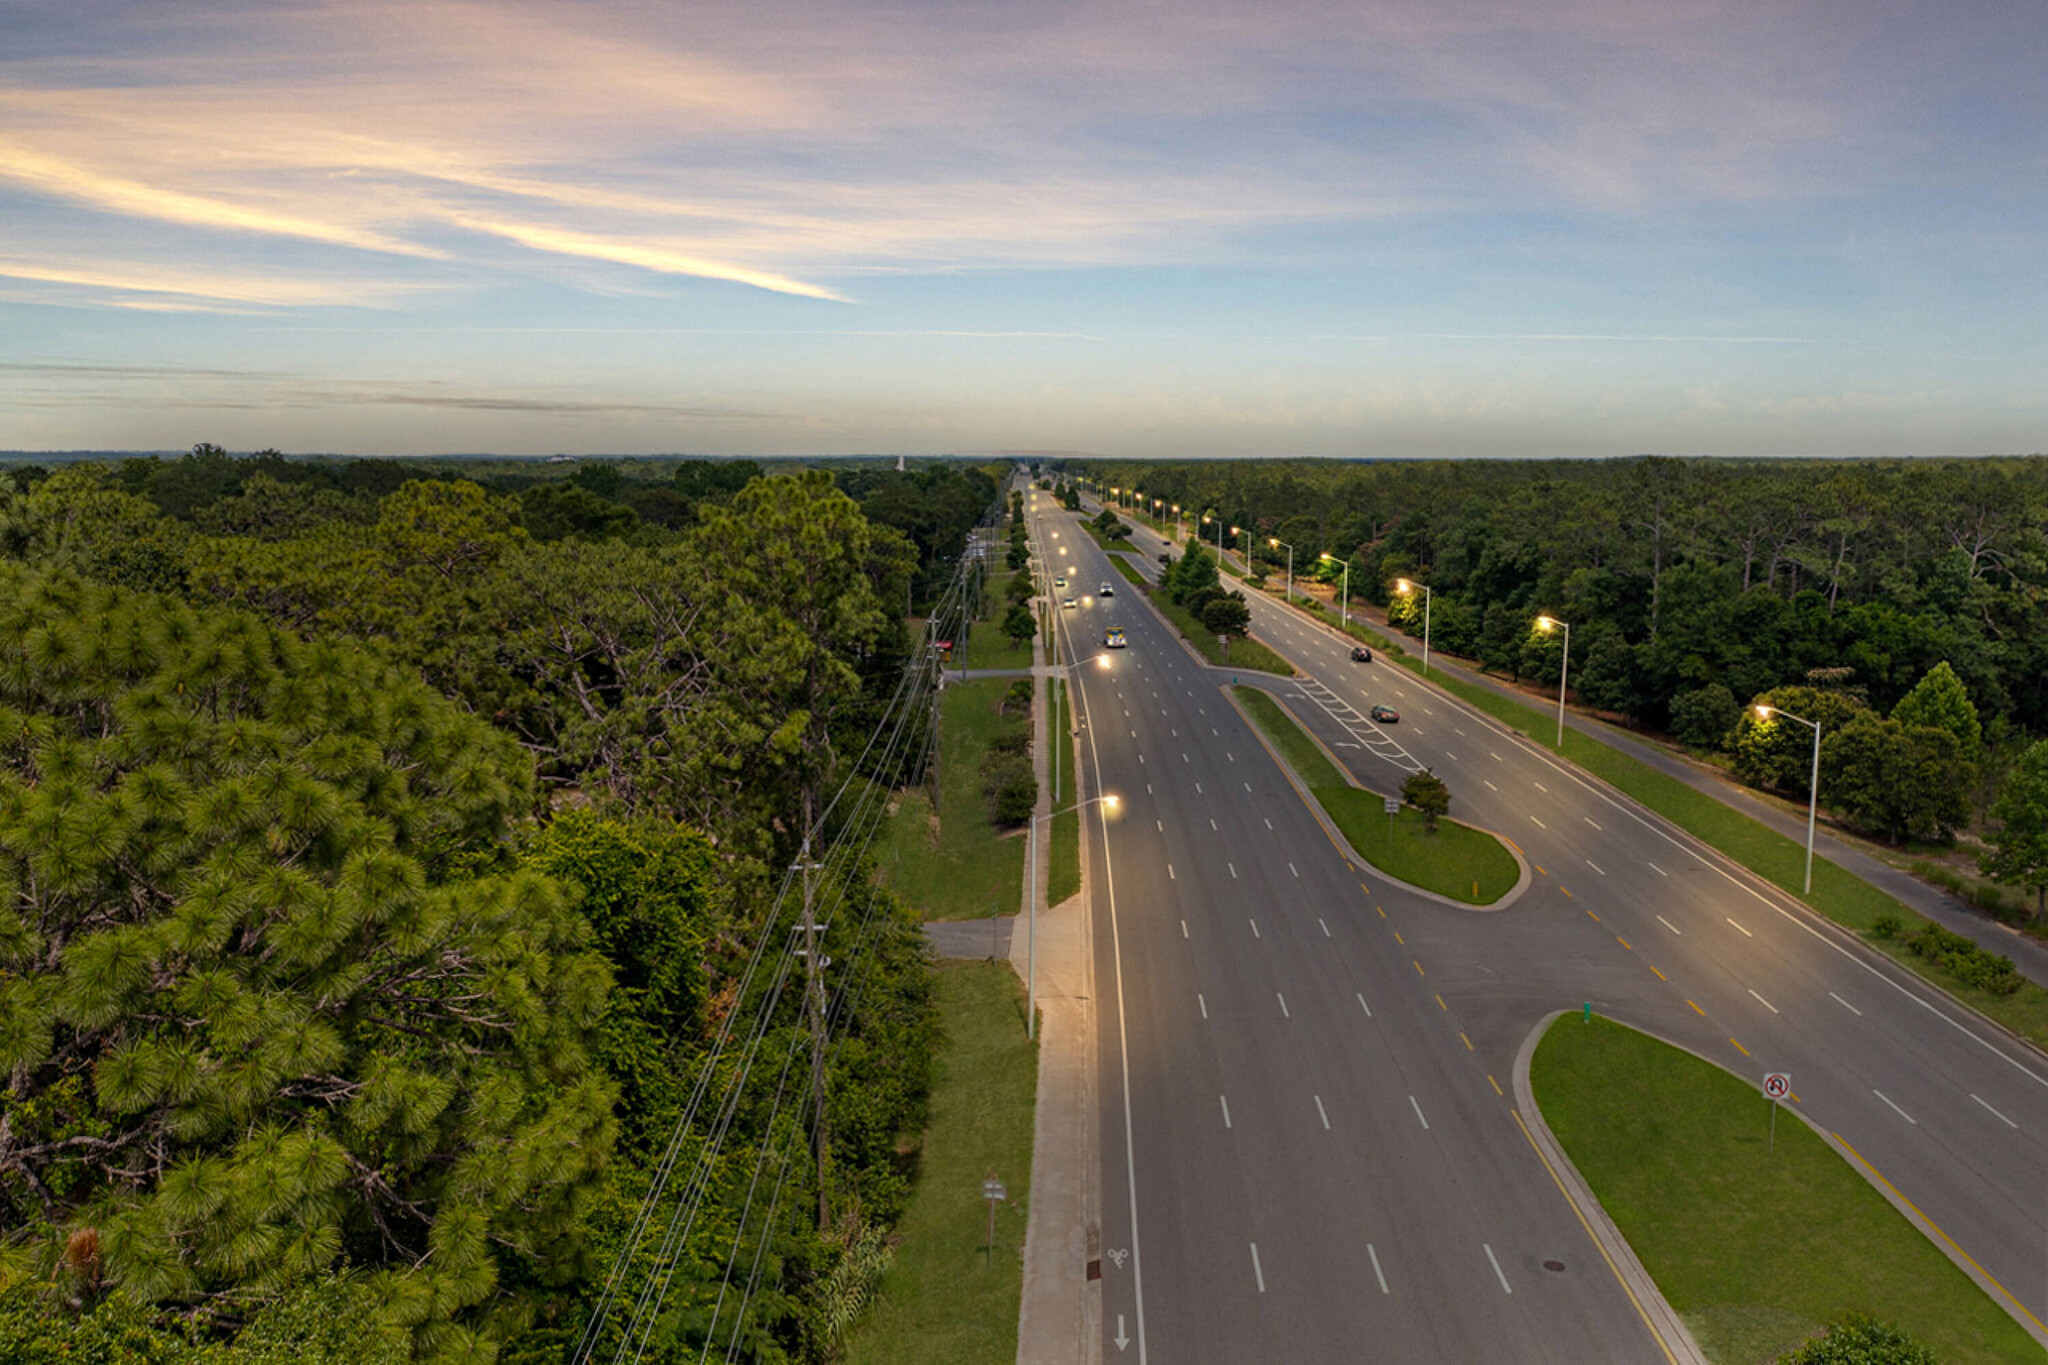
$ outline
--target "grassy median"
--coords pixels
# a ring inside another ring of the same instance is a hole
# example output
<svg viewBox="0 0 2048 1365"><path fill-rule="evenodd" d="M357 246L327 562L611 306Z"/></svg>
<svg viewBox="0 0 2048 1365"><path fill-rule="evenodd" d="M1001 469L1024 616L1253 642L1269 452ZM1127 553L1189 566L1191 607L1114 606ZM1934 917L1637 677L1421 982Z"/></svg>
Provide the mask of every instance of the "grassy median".
<svg viewBox="0 0 2048 1365"><path fill-rule="evenodd" d="M1470 905L1492 905L1515 886L1521 872L1515 860L1493 834L1442 818L1435 832L1426 832L1421 814L1406 806L1392 818L1385 814L1382 795L1350 784L1308 733L1273 697L1253 687L1234 687L1234 695L1362 859L1387 876Z"/></svg>
<svg viewBox="0 0 2048 1365"><path fill-rule="evenodd" d="M990 820L979 767L992 735L1021 722L1017 715L1002 715L997 708L1011 686L1008 680L994 679L949 685L942 694L939 757L939 804L935 819L927 787L902 792L878 857L878 871L887 885L928 919L948 920L1017 913L1021 897L1025 840L1022 831L1002 835Z"/></svg>
<svg viewBox="0 0 2048 1365"><path fill-rule="evenodd" d="M843 1359L857 1365L922 1361L935 1365L1008 1365L1016 1359L1024 1245L1033 1147L1036 1049L1025 1037L1023 989L1006 963L947 962L937 968L944 1046L919 1155L917 1181L896 1232L898 1242L893 1263L881 1280L875 1300L848 1339ZM988 1245L988 1206L980 1196L982 1181L992 1175L1005 1183L1009 1199L997 1206L995 1245Z"/></svg>
<svg viewBox="0 0 2048 1365"><path fill-rule="evenodd" d="M1847 1312L1864 1312L1893 1323L1932 1347L1944 1365L2042 1360L2041 1347L1828 1144L1789 1112L1778 1115L1773 1148L1768 1137L1769 1109L1755 1085L1650 1037L1607 1020L1566 1016L1552 1024L1534 1057L1531 1082L1544 1117L1651 1275L1715 1365L1766 1365Z"/></svg>
<svg viewBox="0 0 2048 1365"><path fill-rule="evenodd" d="M1049 846L1050 860L1045 905L1054 907L1078 892L1080 885L1079 858L1079 811L1056 814L1050 822ZM1074 769L1077 757L1071 734L1072 725L1069 689L1060 679L1048 683L1053 702L1048 741L1060 749L1056 785L1052 787L1051 809L1057 812L1076 803L1077 784ZM1056 776L1049 764L1048 781Z"/></svg>

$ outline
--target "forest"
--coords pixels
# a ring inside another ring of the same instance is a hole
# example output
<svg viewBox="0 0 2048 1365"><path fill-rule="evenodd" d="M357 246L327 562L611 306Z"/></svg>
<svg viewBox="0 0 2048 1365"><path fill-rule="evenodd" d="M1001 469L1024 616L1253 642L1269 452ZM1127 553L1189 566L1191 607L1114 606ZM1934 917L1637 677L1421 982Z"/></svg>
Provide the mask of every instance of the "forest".
<svg viewBox="0 0 2048 1365"><path fill-rule="evenodd" d="M1291 557L1295 578L1338 585L1348 564L1351 596L1385 607L1389 624L1420 640L1426 620L1432 646L1510 680L1558 685L1567 633L1538 627L1539 615L1570 623L1568 685L1577 703L1716 755L1747 782L1806 799L1811 731L1757 706L1822 723L1821 801L1851 824L1885 840L1947 841L1975 825L1987 842L1985 871L2048 899L2048 658L2048 459L1743 461L1647 457L1614 461L1068 461L1056 469L1186 526L1210 546L1245 547L1276 583Z"/></svg>
<svg viewBox="0 0 2048 1365"><path fill-rule="evenodd" d="M0 1357L13 1361L560 1361L588 1358L825 1360L871 1286L910 1184L936 1040L929 968L916 919L874 882L865 853L884 797L927 759L930 670L909 619L958 611L967 531L994 512L1001 469L953 463L766 473L746 461L574 466L297 460L200 447L187 457L0 470L0 1301ZM815 996L795 932L808 906L831 930ZM827 1048L822 1116L804 1082L817 1035Z"/></svg>

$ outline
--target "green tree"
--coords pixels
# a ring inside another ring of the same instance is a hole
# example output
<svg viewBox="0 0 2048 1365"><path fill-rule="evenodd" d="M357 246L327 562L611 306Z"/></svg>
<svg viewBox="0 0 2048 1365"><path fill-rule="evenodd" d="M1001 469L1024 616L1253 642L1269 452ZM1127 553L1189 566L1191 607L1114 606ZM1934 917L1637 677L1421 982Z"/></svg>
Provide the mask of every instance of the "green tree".
<svg viewBox="0 0 2048 1365"><path fill-rule="evenodd" d="M1822 792L1828 804L1861 827L1883 833L1895 843L1912 838L1948 838L1970 818L1969 794L1975 770L1950 732L1932 727L1909 727L1866 711L1858 714L1822 741Z"/></svg>
<svg viewBox="0 0 2048 1365"><path fill-rule="evenodd" d="M1780 1357L1781 1365L1938 1365L1935 1353L1900 1329L1864 1316L1852 1315L1842 1321L1830 1324L1823 1335Z"/></svg>
<svg viewBox="0 0 2048 1365"><path fill-rule="evenodd" d="M2002 789L1990 812L2001 826L1987 837L1993 848L1979 858L1983 873L2002 883L2033 889L2037 897L2035 919L2048 912L2048 740L2038 741L2025 750L2007 774Z"/></svg>
<svg viewBox="0 0 2048 1365"><path fill-rule="evenodd" d="M1422 813L1426 832L1435 833L1438 818L1448 814L1451 798L1447 785L1431 770L1426 768L1408 776L1404 781L1402 789L1402 800Z"/></svg>
<svg viewBox="0 0 2048 1365"><path fill-rule="evenodd" d="M1805 795L1812 771L1812 731L1810 726L1775 715L1759 714L1759 707L1777 708L1822 725L1823 742L1858 716L1876 718L1862 698L1842 690L1790 685L1758 694L1736 720L1733 741L1736 774L1749 784Z"/></svg>
<svg viewBox="0 0 2048 1365"><path fill-rule="evenodd" d="M1246 600L1241 592L1234 591L1211 597L1202 607L1200 617L1202 624L1217 635L1241 638L1247 633L1250 619L1250 610Z"/></svg>
<svg viewBox="0 0 2048 1365"><path fill-rule="evenodd" d="M1699 748L1722 748L1741 712L1730 690L1719 682L1677 695L1671 702L1671 732L1684 743Z"/></svg>
<svg viewBox="0 0 2048 1365"><path fill-rule="evenodd" d="M1964 756L1974 759L1982 748L1982 729L1978 714L1967 690L1945 659L1936 665L1893 708L1891 717L1907 727L1921 726L1939 728L1954 735Z"/></svg>
<svg viewBox="0 0 2048 1365"><path fill-rule="evenodd" d="M1037 630L1037 622L1029 606L1021 601L1012 604L1004 619L1002 627L1004 634L1020 647L1030 640Z"/></svg>
<svg viewBox="0 0 2048 1365"><path fill-rule="evenodd" d="M519 494L522 524L535 540L550 541L571 537L592 540L627 535L639 527L639 516L630 508L608 499L578 481L542 483Z"/></svg>
<svg viewBox="0 0 2048 1365"><path fill-rule="evenodd" d="M532 871L506 871L509 822L531 804L532 767L513 743L371 655L332 643L305 644L256 619L0 565L0 1074L7 1076L7 1142L0 1149L0 1225L51 1274L110 1285L140 1303L257 1305L348 1258L375 1271L367 1282L383 1320L410 1327L422 1352L448 1356L469 1350L510 1302L494 1299L503 1266L556 1277L581 1269L578 1202L613 1143L610 1085L590 1066L590 1038L610 988L605 963L582 947L586 928L561 885Z"/></svg>

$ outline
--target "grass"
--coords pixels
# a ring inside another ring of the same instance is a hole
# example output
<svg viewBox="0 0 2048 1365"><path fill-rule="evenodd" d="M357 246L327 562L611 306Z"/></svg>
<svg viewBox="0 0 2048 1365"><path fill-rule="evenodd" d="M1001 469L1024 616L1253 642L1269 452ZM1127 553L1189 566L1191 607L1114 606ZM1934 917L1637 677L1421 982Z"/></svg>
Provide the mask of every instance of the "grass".
<svg viewBox="0 0 2048 1365"><path fill-rule="evenodd" d="M848 1339L844 1360L852 1364L915 1362L951 1365L1008 1365L1016 1359L1024 1241L1029 1197L1037 1052L1025 1038L1023 992L1012 968L1003 963L947 962L937 968L944 1045L919 1158L919 1174L896 1233L899 1240L893 1263L880 1282L875 1301ZM995 1246L988 1246L988 1204L979 1197L981 1182L992 1174L1006 1184L1009 1199L997 1206Z"/></svg>
<svg viewBox="0 0 2048 1365"><path fill-rule="evenodd" d="M1791 1113L1777 1115L1774 1149L1767 1138L1768 1109L1754 1085L1690 1055L1611 1021L1567 1016L1552 1025L1535 1054L1531 1080L1545 1118L1656 1282L1715 1365L1765 1365L1847 1312L1864 1311L1905 1329L1950 1365L2041 1360L2041 1348L1842 1157Z"/></svg>
<svg viewBox="0 0 2048 1365"><path fill-rule="evenodd" d="M1421 813L1406 807L1390 820L1385 813L1382 795L1351 785L1304 729L1272 697L1253 687L1236 687L1234 694L1270 741L1305 784L1360 857L1386 875L1470 905L1492 905L1515 886L1520 874L1515 860L1493 835L1445 818L1434 833L1425 832Z"/></svg>
<svg viewBox="0 0 2048 1365"><path fill-rule="evenodd" d="M939 807L935 826L927 788L902 793L879 859L879 873L890 888L930 919L960 919L1016 912L1022 889L1024 842L1023 833L1001 836L989 820L978 768L992 735L1022 721L1016 715L998 715L997 705L1010 688L1009 680L993 679L949 685L942 696L939 756Z"/></svg>
<svg viewBox="0 0 2048 1365"><path fill-rule="evenodd" d="M969 639L955 666L964 669L1030 669L1033 661L1032 640L1028 637L1019 645L1002 633L996 622L978 622L970 632Z"/></svg>
<svg viewBox="0 0 2048 1365"><path fill-rule="evenodd" d="M1080 890L1079 850L1079 811L1070 811L1052 818L1049 835L1050 865L1045 905L1056 906ZM1068 690L1063 682L1055 678L1048 684L1054 703L1049 730L1051 743L1062 746L1057 786L1053 790L1050 807L1056 812L1075 802L1077 789L1074 771L1076 755L1071 736L1071 711Z"/></svg>

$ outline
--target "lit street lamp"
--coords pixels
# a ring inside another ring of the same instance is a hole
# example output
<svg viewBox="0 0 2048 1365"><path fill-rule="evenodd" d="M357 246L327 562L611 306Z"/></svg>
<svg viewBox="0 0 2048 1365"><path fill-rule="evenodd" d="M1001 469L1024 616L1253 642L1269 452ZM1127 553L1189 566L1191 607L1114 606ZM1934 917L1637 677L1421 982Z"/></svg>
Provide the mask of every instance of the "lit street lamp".
<svg viewBox="0 0 2048 1365"><path fill-rule="evenodd" d="M1276 549L1286 548L1287 554L1286 599L1291 605L1292 563L1294 550L1293 546L1277 539L1269 537L1269 545Z"/></svg>
<svg viewBox="0 0 2048 1365"><path fill-rule="evenodd" d="M1546 632L1561 627L1564 633L1559 696L1558 701L1557 746L1561 752L1564 734L1566 680L1568 676L1570 623L1545 615L1537 618L1537 626Z"/></svg>
<svg viewBox="0 0 2048 1365"><path fill-rule="evenodd" d="M1756 708L1759 718L1767 720L1773 715L1780 715L1810 727L1813 732L1812 761L1809 786L1809 818L1806 849L1804 893L1810 897L1817 806L1818 763L1821 737L1821 724L1771 706L1759 704Z"/></svg>
<svg viewBox="0 0 2048 1365"><path fill-rule="evenodd" d="M1411 595L1419 588L1425 599L1425 624L1422 661L1423 674L1427 676L1429 666L1430 646L1430 625L1431 591L1428 585L1415 583L1404 578L1395 580L1397 591L1404 595Z"/></svg>
<svg viewBox="0 0 2048 1365"><path fill-rule="evenodd" d="M1342 562L1343 568L1342 605L1340 615L1341 624L1348 631L1348 580L1349 560L1338 561L1335 556L1325 552L1320 555L1320 560L1328 562Z"/></svg>
<svg viewBox="0 0 2048 1365"><path fill-rule="evenodd" d="M1027 1039L1035 1041L1035 943L1039 893L1036 876L1037 827L1041 819L1047 820L1098 803L1113 811L1120 800L1114 794L1092 798L1044 816L1033 815L1030 820L1027 854L1028 905L1029 911L1027 950Z"/></svg>

